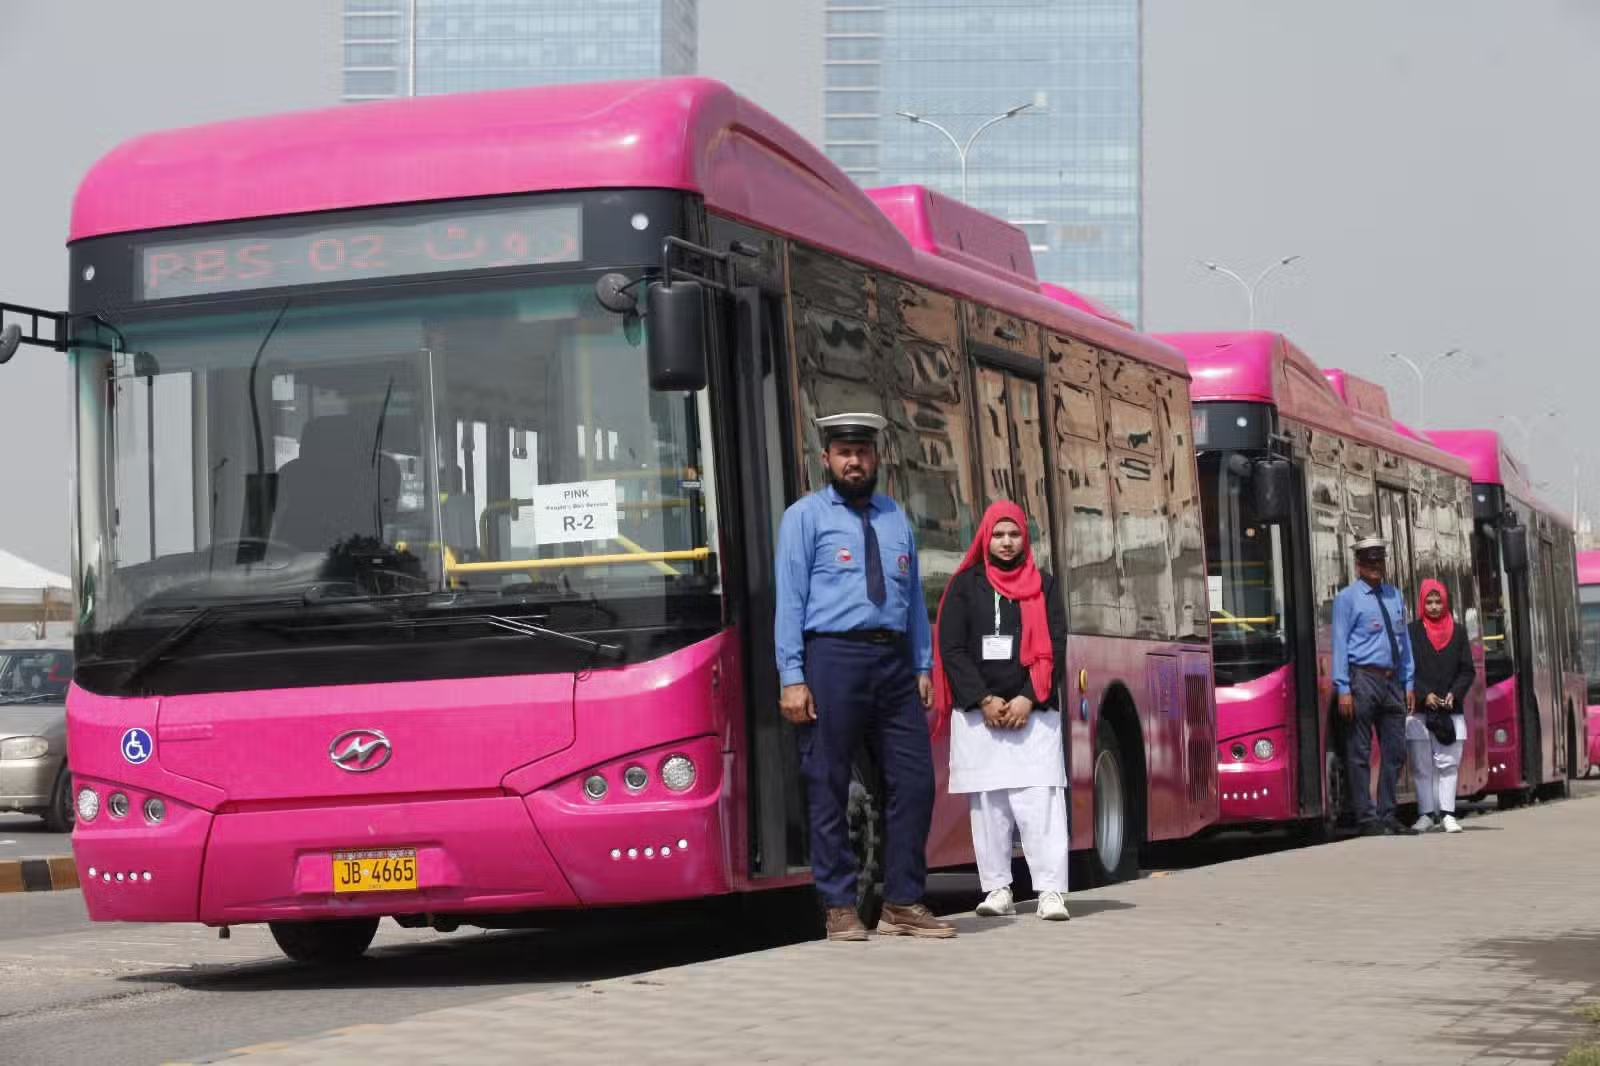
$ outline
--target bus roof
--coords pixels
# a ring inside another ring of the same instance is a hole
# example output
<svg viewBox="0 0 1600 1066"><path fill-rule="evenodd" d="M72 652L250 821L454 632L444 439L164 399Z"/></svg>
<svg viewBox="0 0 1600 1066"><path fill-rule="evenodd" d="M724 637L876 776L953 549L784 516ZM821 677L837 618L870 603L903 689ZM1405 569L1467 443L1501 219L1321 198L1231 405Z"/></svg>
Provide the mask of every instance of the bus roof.
<svg viewBox="0 0 1600 1066"><path fill-rule="evenodd" d="M689 77L565 85L399 99L232 121L143 135L116 147L89 170L74 199L70 240L188 225L398 204L580 189L668 188L700 193L708 208L1016 315L1186 375L1185 365L1170 349L1073 293L1070 300L1041 291L1026 235L1015 227L918 185L865 192L798 133L718 81Z"/></svg>
<svg viewBox="0 0 1600 1066"><path fill-rule="evenodd" d="M1590 550L1577 552L1578 584L1583 586L1592 585L1600 585L1600 550Z"/></svg>
<svg viewBox="0 0 1600 1066"><path fill-rule="evenodd" d="M1548 516L1559 525L1570 528L1570 519L1561 511L1544 502L1534 490L1527 467L1510 452L1500 434L1493 430L1434 430L1428 435L1443 448L1465 459L1470 466L1474 483L1500 485L1508 495Z"/></svg>
<svg viewBox="0 0 1600 1066"><path fill-rule="evenodd" d="M1393 420L1384 388L1341 369L1322 370L1283 334L1265 331L1233 332L1157 334L1158 338L1178 349L1188 362L1193 380L1191 391L1193 401L1239 401L1271 404L1296 421L1407 456L1466 477L1468 466L1429 438Z"/></svg>

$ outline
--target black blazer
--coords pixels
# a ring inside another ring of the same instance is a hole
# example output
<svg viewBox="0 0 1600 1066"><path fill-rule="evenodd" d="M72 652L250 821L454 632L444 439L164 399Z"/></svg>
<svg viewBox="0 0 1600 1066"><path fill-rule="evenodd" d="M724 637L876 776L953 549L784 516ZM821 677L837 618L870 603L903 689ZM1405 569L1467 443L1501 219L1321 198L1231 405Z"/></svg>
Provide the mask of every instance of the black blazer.
<svg viewBox="0 0 1600 1066"><path fill-rule="evenodd" d="M1417 710L1421 712L1426 707L1426 697L1432 693L1441 699L1454 694L1453 710L1461 711L1475 679L1476 672L1464 626L1457 621L1450 640L1443 650L1435 650L1426 633L1421 619L1410 624L1410 634L1415 666L1414 686Z"/></svg>
<svg viewBox="0 0 1600 1066"><path fill-rule="evenodd" d="M1040 698L1020 660L1021 608L1014 600L1000 598L1000 632L1014 637L1009 661L982 659L982 637L994 634L995 594L980 564L956 573L947 588L938 636L940 653L956 709L974 709L989 695L1010 699L1019 695L1028 697L1037 708L1054 708L1065 669L1066 616L1052 575L1041 571L1043 593L1054 660L1052 691Z"/></svg>

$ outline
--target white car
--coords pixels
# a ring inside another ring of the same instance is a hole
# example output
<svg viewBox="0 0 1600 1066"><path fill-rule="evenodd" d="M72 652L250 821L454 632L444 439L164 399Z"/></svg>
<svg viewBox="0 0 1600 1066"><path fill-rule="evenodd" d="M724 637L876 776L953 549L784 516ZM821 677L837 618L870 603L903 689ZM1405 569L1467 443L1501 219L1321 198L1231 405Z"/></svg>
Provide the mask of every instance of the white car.
<svg viewBox="0 0 1600 1066"><path fill-rule="evenodd" d="M43 816L50 831L70 832L74 819L74 803L66 744L65 700L73 669L73 653L69 643L37 641L0 643L0 812L17 811Z"/></svg>

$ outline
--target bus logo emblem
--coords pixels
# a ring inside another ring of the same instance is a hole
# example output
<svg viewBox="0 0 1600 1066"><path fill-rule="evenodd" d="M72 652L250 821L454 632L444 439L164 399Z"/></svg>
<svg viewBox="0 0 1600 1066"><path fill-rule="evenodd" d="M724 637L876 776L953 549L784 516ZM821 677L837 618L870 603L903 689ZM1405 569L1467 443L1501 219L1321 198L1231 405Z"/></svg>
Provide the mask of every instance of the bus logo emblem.
<svg viewBox="0 0 1600 1066"><path fill-rule="evenodd" d="M348 772L359 773L374 771L386 765L392 754L392 745L383 732L376 730L356 729L343 732L333 740L329 747L329 756L337 767Z"/></svg>

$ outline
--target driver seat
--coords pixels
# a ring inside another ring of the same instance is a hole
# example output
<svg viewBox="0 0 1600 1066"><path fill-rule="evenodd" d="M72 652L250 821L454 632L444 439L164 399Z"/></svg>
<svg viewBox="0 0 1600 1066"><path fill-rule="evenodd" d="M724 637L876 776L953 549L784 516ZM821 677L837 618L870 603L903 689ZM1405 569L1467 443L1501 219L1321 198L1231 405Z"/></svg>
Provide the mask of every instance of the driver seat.
<svg viewBox="0 0 1600 1066"><path fill-rule="evenodd" d="M348 414L312 418L301 432L299 456L280 468L272 538L307 552L326 552L357 537L383 541L385 521L393 516L397 507L401 478L399 465L387 455L376 452L375 428Z"/></svg>

